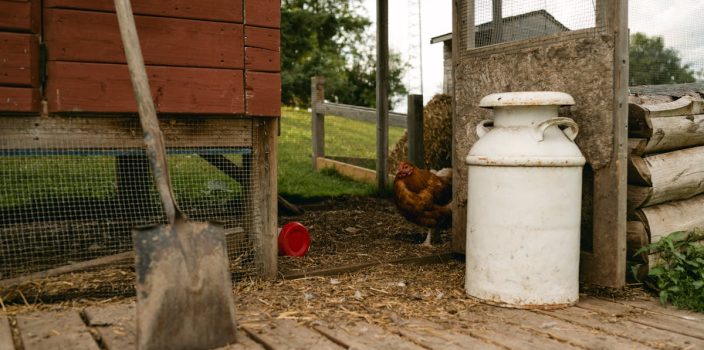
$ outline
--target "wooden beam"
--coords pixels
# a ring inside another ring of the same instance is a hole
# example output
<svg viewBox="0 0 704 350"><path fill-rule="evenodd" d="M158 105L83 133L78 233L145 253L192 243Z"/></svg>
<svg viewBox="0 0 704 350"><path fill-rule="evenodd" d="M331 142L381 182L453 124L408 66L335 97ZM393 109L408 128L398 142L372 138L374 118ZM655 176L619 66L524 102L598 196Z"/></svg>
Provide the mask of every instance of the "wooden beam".
<svg viewBox="0 0 704 350"><path fill-rule="evenodd" d="M25 149L30 150L101 148L130 149L143 149L142 129L137 118L132 116L92 116L12 117L6 116L0 119L0 149ZM250 148L252 144L252 123L250 119L205 117L173 117L161 116L159 124L164 133L167 147L243 147Z"/></svg>
<svg viewBox="0 0 704 350"><path fill-rule="evenodd" d="M377 30L377 56L376 92L377 124L376 165L377 175L377 191L382 194L385 190L387 185L388 132L388 93L389 89L388 42L388 0L377 0L377 16L376 20Z"/></svg>
<svg viewBox="0 0 704 350"><path fill-rule="evenodd" d="M423 135L424 131L423 120L423 95L408 95L408 115L407 119L408 141L408 153L410 162L418 167L425 168Z"/></svg>
<svg viewBox="0 0 704 350"><path fill-rule="evenodd" d="M68 273L76 272L108 265L112 265L121 262L129 261L131 264L136 256L134 250L93 259L70 264L26 275L19 277L2 280L0 280L0 288L7 289L28 282L43 278L46 278Z"/></svg>
<svg viewBox="0 0 704 350"><path fill-rule="evenodd" d="M325 102L317 105L317 110L322 111L323 114L343 117L350 119L373 123L377 123L377 113L376 109L367 107ZM404 128L407 126L407 115L400 113L390 112L388 113L389 119L389 125L392 126Z"/></svg>
<svg viewBox="0 0 704 350"><path fill-rule="evenodd" d="M495 44L503 42L503 27L502 4L502 0L492 0L492 33L491 44Z"/></svg>
<svg viewBox="0 0 704 350"><path fill-rule="evenodd" d="M580 264L581 279L589 283L616 288L625 286L626 264L627 171L628 134L628 55L629 43L628 20L628 0L599 0L597 6L603 10L607 34L614 35L613 82L613 150L609 164L594 171L593 220L593 249L591 254L583 254L584 258Z"/></svg>
<svg viewBox="0 0 704 350"><path fill-rule="evenodd" d="M258 262L261 277L272 280L277 277L277 261L278 257L277 234L278 215L277 198L277 147L276 138L278 126L278 118L263 118L256 121L257 135L255 155L257 160L254 164L257 176L254 181L259 181L259 193L257 197L255 207L260 208L261 218L260 228L258 234L259 249Z"/></svg>
<svg viewBox="0 0 704 350"><path fill-rule="evenodd" d="M444 263L449 261L455 256L451 253L442 253L435 255L424 256L418 257L410 257L397 259L386 262L373 262L337 267L320 269L308 271L290 273L283 275L283 278L288 280L315 276L327 276L353 272L366 268L383 264L427 264Z"/></svg>
<svg viewBox="0 0 704 350"><path fill-rule="evenodd" d="M468 23L466 31L468 32L467 45L474 45L474 24L474 14L473 10L465 14L461 13L460 0L453 0L452 7L452 81L452 115L451 119L452 127L451 154L453 179L461 179L459 167L455 162L455 157L457 150L457 141L455 136L458 128L457 107L458 102L457 91L458 89L456 75L457 70L456 68L462 55L459 49L467 50L460 43L462 35L462 18L464 15ZM465 254L466 250L465 246L466 236L466 219L467 215L466 210L458 210L461 195L457 188L460 186L453 186L452 217L452 236L451 247L453 252ZM464 0L469 2L468 6L473 9L474 1ZM469 37L473 38L470 43Z"/></svg>
<svg viewBox="0 0 704 350"><path fill-rule="evenodd" d="M311 128L312 150L312 166L315 171L317 168L317 158L325 156L325 146L324 137L325 133L324 122L325 112L319 109L324 102L325 94L324 90L325 84L325 78L321 76L315 76L311 78Z"/></svg>

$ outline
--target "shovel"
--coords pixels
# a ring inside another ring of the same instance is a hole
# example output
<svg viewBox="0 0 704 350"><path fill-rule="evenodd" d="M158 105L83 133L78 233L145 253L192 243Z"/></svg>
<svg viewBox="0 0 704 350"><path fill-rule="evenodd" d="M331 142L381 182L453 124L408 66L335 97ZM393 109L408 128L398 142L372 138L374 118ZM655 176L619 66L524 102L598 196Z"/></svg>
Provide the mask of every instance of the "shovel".
<svg viewBox="0 0 704 350"><path fill-rule="evenodd" d="M136 256L137 324L137 349L210 349L236 342L236 324L230 275L228 267L224 229L211 223L189 221L177 204L171 186L167 164L164 141L155 112L130 2L129 0L115 0L116 11L134 92L136 98L148 156L160 198L169 223L133 229Z"/></svg>

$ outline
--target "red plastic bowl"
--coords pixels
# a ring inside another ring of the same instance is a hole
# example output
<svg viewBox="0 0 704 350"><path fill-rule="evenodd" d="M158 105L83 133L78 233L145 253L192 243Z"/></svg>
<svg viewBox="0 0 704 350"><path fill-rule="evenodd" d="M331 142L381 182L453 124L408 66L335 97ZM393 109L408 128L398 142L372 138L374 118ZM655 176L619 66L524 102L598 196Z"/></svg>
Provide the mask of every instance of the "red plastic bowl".
<svg viewBox="0 0 704 350"><path fill-rule="evenodd" d="M298 222L289 222L283 226L279 232L278 239L278 246L279 254L288 256L299 257L305 256L310 246L311 241L309 233L305 226Z"/></svg>

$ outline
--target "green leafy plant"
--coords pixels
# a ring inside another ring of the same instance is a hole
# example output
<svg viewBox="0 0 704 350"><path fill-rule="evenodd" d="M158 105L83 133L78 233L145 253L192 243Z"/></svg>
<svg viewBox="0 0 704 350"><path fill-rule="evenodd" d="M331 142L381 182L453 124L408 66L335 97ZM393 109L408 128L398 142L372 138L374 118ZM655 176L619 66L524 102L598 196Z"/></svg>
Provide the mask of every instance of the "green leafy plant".
<svg viewBox="0 0 704 350"><path fill-rule="evenodd" d="M651 259L657 259L657 263L649 271L645 283L650 287L658 291L660 300L663 304L669 302L679 308L690 309L704 313L704 247L698 242L704 238L704 232L700 231L690 232L676 232L664 237L659 241L642 248L635 254L648 253ZM640 267L634 266L634 272Z"/></svg>

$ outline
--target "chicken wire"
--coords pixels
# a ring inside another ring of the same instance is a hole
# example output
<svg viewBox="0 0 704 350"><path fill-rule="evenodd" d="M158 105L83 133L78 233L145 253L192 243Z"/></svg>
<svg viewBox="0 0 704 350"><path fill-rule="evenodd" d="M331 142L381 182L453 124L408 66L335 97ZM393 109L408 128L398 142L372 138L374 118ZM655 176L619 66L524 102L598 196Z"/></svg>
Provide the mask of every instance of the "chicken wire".
<svg viewBox="0 0 704 350"><path fill-rule="evenodd" d="M699 82L704 84L704 22L702 22L702 13L704 13L704 2L697 0L664 1L656 0L629 0L629 27L631 36L629 85L633 86L642 85L655 85Z"/></svg>
<svg viewBox="0 0 704 350"><path fill-rule="evenodd" d="M335 160L372 170L376 170L376 160L377 126L376 122L371 122L353 119L342 116L325 115L325 148L326 158ZM405 125L390 122L388 129L388 154L390 154L406 129ZM390 172L395 169L387 169Z"/></svg>
<svg viewBox="0 0 704 350"><path fill-rule="evenodd" d="M113 256L133 249L131 230L136 227L167 222L155 187L144 148L88 148L81 138L49 131L30 145L18 143L11 137L0 137L0 280L17 277L61 266ZM258 270L255 228L261 214L253 204L253 199L259 189L253 167L254 151L253 142L258 136L253 134L249 146L237 141L237 147L201 147L173 148L167 138L167 158L175 195L180 206L191 220L219 222L225 227L228 253L232 273L236 277L254 275ZM101 294L133 292L133 283L122 283L99 274L105 283L88 284ZM206 144L211 135L198 129L202 122L191 124L185 121L192 144ZM141 138L141 127L135 118L123 126L134 131L134 138ZM127 268L127 281L132 281L133 261L128 259L120 265ZM17 131L2 124L0 136Z"/></svg>
<svg viewBox="0 0 704 350"><path fill-rule="evenodd" d="M460 48L464 50L490 45L535 38L570 31L603 27L603 21L597 18L597 0L561 0L557 1L539 0L460 0L458 8L461 28L460 37ZM474 29L469 28L469 21L470 13L474 19ZM475 34L473 40L469 40L469 33Z"/></svg>

